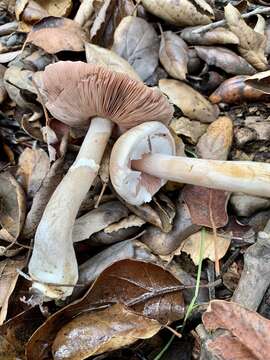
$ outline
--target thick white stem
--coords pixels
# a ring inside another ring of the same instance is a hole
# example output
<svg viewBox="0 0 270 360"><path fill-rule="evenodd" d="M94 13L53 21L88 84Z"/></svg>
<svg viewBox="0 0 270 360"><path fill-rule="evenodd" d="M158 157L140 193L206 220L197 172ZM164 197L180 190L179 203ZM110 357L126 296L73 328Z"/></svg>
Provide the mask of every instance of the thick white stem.
<svg viewBox="0 0 270 360"><path fill-rule="evenodd" d="M233 192L241 192L257 196L270 197L270 164L247 161L224 161L189 158L156 154L149 154L144 156L141 160L132 161L132 168L160 178L177 182L196 185Z"/></svg>
<svg viewBox="0 0 270 360"><path fill-rule="evenodd" d="M29 273L34 281L32 287L39 290L46 298L55 299L63 299L72 294L73 289L72 285L76 284L78 277L78 270L77 263L73 246L72 235L73 226L80 206L91 186L93 181L96 177L103 154L112 130L112 125L111 121L100 118L93 118L89 129L75 161L53 194L45 210L36 232L33 253L29 265ZM66 286L60 286L61 284L70 285L70 287ZM55 285L47 285L44 283L50 283Z"/></svg>

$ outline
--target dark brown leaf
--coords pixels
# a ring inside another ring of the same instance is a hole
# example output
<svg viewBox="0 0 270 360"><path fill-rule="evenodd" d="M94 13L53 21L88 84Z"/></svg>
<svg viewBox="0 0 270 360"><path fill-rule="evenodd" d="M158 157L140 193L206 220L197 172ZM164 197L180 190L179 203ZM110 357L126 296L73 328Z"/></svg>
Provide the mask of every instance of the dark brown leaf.
<svg viewBox="0 0 270 360"><path fill-rule="evenodd" d="M229 197L229 193L221 190L210 189L203 187L190 185L186 185L183 190L183 198L187 205L189 209L192 219L193 223L195 224L212 228L214 223L216 228L222 227L226 225L228 221L228 217L226 209Z"/></svg>
<svg viewBox="0 0 270 360"><path fill-rule="evenodd" d="M184 303L182 294L179 287L180 283L173 275L159 266L153 264L140 261L130 260L121 260L113 264L103 271L83 298L73 303L62 309L53 315L37 330L28 343L27 348L28 360L45 360L49 353L51 345L58 331L72 319L79 315L83 311L95 311L100 308L120 303L131 308L136 312L152 319L157 320L162 323L167 323L183 317L184 311Z"/></svg>

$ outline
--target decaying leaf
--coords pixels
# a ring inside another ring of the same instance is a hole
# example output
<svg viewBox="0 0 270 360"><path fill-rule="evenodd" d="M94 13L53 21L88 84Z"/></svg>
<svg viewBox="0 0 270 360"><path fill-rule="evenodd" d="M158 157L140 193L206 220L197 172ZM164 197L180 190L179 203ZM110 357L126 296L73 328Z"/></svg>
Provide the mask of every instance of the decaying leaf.
<svg viewBox="0 0 270 360"><path fill-rule="evenodd" d="M248 77L244 80L245 83L250 86L254 89L258 90L266 94L269 94L270 96L270 70L266 70L268 71L260 72L252 76Z"/></svg>
<svg viewBox="0 0 270 360"><path fill-rule="evenodd" d="M7 259L1 261L0 264L0 321L0 325L2 325L6 318L8 307L9 299L15 287L19 274L17 271L17 269L21 270L26 264L26 259L22 258L17 260Z"/></svg>
<svg viewBox="0 0 270 360"><path fill-rule="evenodd" d="M175 118L171 121L170 126L177 135L182 135L188 138L188 139L192 144L196 144L198 140L206 131L208 126L198 121L192 121L187 118L183 117L181 117L177 119Z"/></svg>
<svg viewBox="0 0 270 360"><path fill-rule="evenodd" d="M113 223L114 223L127 216L128 212L127 208L118 201L111 201L101 205L96 209L92 210L84 215L76 219L73 229L73 242L81 241L89 238L93 234L106 228Z"/></svg>
<svg viewBox="0 0 270 360"><path fill-rule="evenodd" d="M155 320L150 319L137 314L126 308L120 304L116 304L107 309L80 315L62 328L58 333L52 347L53 357L56 360L78 360L87 358L91 356L114 350L131 344L140 339L146 339L151 337L157 333L162 326Z"/></svg>
<svg viewBox="0 0 270 360"><path fill-rule="evenodd" d="M11 235L16 239L19 235L23 226L25 218L26 208L26 201L24 191L20 185L11 174L7 172L0 173L0 223L3 228Z"/></svg>
<svg viewBox="0 0 270 360"><path fill-rule="evenodd" d="M130 64L123 58L111 50L100 47L100 46L88 43L85 43L85 49L87 62L91 64L97 64L106 67L111 70L118 72L128 74L132 78L137 80L141 80L139 76Z"/></svg>
<svg viewBox="0 0 270 360"><path fill-rule="evenodd" d="M243 58L239 56L232 51L228 49L221 47L217 47L195 46L195 49L199 57L205 61L209 65L213 65L223 70L229 74L242 75L251 75L255 74L256 70Z"/></svg>
<svg viewBox="0 0 270 360"><path fill-rule="evenodd" d="M6 89L4 85L4 81L3 81L5 70L6 72L6 67L0 64L0 104L2 104L7 97L7 93Z"/></svg>
<svg viewBox="0 0 270 360"><path fill-rule="evenodd" d="M0 359L7 360L16 360L14 359L26 360L25 355L25 347L28 340L35 330L41 325L44 320L44 318L39 309L39 307L35 307L27 310L11 319L1 326L0 327Z"/></svg>
<svg viewBox="0 0 270 360"><path fill-rule="evenodd" d="M65 307L50 317L32 336L27 346L27 352L28 360L45 360L49 355L51 346L59 330L70 321L83 312L95 311L119 303L129 307L137 313L165 324L174 320L182 318L184 314L184 304L180 283L171 273L156 265L146 262L126 259L116 262L103 271L83 298Z"/></svg>
<svg viewBox="0 0 270 360"><path fill-rule="evenodd" d="M201 33L196 32L197 27L187 27L181 32L181 36L184 40L190 44L199 45L216 45L235 44L239 44L239 40L237 36L232 32L225 28L221 27L214 29Z"/></svg>
<svg viewBox="0 0 270 360"><path fill-rule="evenodd" d="M21 31L27 31L31 25L45 17L49 15L49 13L41 6L35 1L31 0L19 0L17 1L16 2L15 11L16 19L21 22L19 22L19 27Z"/></svg>
<svg viewBox="0 0 270 360"><path fill-rule="evenodd" d="M269 357L270 347L269 337L270 327L270 321L260 315L256 312L246 309L237 303L224 301L225 300L215 300L211 301L207 310L202 317L203 323L206 329L211 332L218 329L222 329L227 330L211 339L206 342L207 349L211 350L211 353L225 360L231 360L229 359L239 360L243 359L248 360L264 360Z"/></svg>
<svg viewBox="0 0 270 360"><path fill-rule="evenodd" d="M232 78L226 80L213 92L209 98L212 103L216 104L222 102L229 104L237 104L245 102L262 101L270 101L270 95L256 88L257 85L254 87L245 82L247 78L248 79L253 77L244 76L244 75L242 76L236 76ZM251 83L257 83L256 79L251 79Z"/></svg>
<svg viewBox="0 0 270 360"><path fill-rule="evenodd" d="M22 234L22 237L29 239L33 236L42 216L44 210L50 198L57 186L60 182L62 178L64 172L63 163L63 158L59 158L51 167L45 178L44 178L40 187L34 197L30 211L28 212Z"/></svg>
<svg viewBox="0 0 270 360"><path fill-rule="evenodd" d="M215 252L217 249L217 260L223 258L229 248L231 241L231 237L224 237L219 235L215 238L214 234L207 231L204 237L204 248L203 259L209 258L212 262L216 260ZM199 246L202 235L200 231L196 233L191 235L186 239L185 239L181 245L181 251L189 254L195 265L198 265L200 261L200 246ZM216 245L216 250L214 249Z"/></svg>
<svg viewBox="0 0 270 360"><path fill-rule="evenodd" d="M56 16L68 16L71 10L73 5L72 0L18 0L16 3L16 9L15 7L16 17L18 21L22 18L26 18L26 20L31 20L32 17L32 21L25 21L33 24L33 19L39 20L43 17L47 15ZM38 18L39 13L42 17Z"/></svg>
<svg viewBox="0 0 270 360"><path fill-rule="evenodd" d="M159 39L154 27L145 20L144 19L132 16L126 16L120 23L116 29L114 35L114 42L112 48L117 54L126 59L139 75L143 81L148 79L154 72L158 65L159 51Z"/></svg>
<svg viewBox="0 0 270 360"><path fill-rule="evenodd" d="M182 111L184 115L191 119L197 120L206 123L211 123L217 118L219 113L219 109L215 106L214 106L205 98L198 92L188 85L181 81L163 79L159 81L159 86L162 92L166 94L171 102L175 105Z"/></svg>
<svg viewBox="0 0 270 360"><path fill-rule="evenodd" d="M241 16L241 14L233 5L229 4L225 7L225 16L227 24L229 28L239 39L239 43L238 48L241 55L252 65L257 69L262 71L268 69L268 64L266 56L265 58L266 40L266 36L254 30L248 26Z"/></svg>
<svg viewBox="0 0 270 360"><path fill-rule="evenodd" d="M161 42L159 51L159 55L160 61L169 75L176 79L183 80L186 78L188 59L189 61L188 52L188 47L184 41L177 35L170 31L165 31L167 32L162 32L161 37Z"/></svg>
<svg viewBox="0 0 270 360"><path fill-rule="evenodd" d="M90 30L90 39L91 43L99 43L103 44L103 39L105 30L110 18L116 4L116 0L103 0L101 1L93 1L91 5L90 4L90 8L93 3L95 15L95 19L92 26Z"/></svg>
<svg viewBox="0 0 270 360"><path fill-rule="evenodd" d="M32 28L27 37L26 42L33 44L41 48L50 54L54 54L61 51L84 51L84 42L88 39L86 34L78 24L70 19L66 18L60 17L49 16L36 23Z"/></svg>
<svg viewBox="0 0 270 360"><path fill-rule="evenodd" d="M232 143L233 139L233 123L231 119L224 116L220 117L212 123L209 126L205 134L201 136L197 144L196 148L196 152L200 157L205 159L222 160L227 160Z"/></svg>
<svg viewBox="0 0 270 360"><path fill-rule="evenodd" d="M212 228L214 223L216 228L222 227L226 225L228 221L228 217L226 209L229 197L229 193L221 190L210 189L198 186L190 185L186 185L183 190L183 198L187 205L188 206L193 223L195 224Z"/></svg>
<svg viewBox="0 0 270 360"><path fill-rule="evenodd" d="M39 189L45 177L49 170L50 166L49 158L47 154L44 150L40 149L32 149L26 148L19 158L19 167L17 171L18 182L19 181L23 187L26 193L32 198Z"/></svg>
<svg viewBox="0 0 270 360"><path fill-rule="evenodd" d="M196 0L193 2L187 0L183 0L180 2L176 0L168 0L164 1L156 0L142 0L142 3L146 10L155 15L167 21L168 22L178 26L201 25L210 23L214 17L214 13L212 8L206 1L202 0Z"/></svg>
<svg viewBox="0 0 270 360"><path fill-rule="evenodd" d="M126 218L122 220L117 223L112 224L105 228L104 232L109 234L110 233L117 231L118 231L121 229L126 229L132 227L141 227L144 223L145 225L145 221L135 215L131 215Z"/></svg>

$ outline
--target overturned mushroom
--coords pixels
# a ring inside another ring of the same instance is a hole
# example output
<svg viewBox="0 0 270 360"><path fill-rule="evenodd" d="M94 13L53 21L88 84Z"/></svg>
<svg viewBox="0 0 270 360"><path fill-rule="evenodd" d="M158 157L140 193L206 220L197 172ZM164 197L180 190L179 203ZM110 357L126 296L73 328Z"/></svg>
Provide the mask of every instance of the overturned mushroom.
<svg viewBox="0 0 270 360"><path fill-rule="evenodd" d="M257 196L270 197L270 164L247 161L225 161L190 158L175 156L174 140L168 129L164 124L157 122L150 122L139 125L123 134L116 142L112 150L110 162L110 175L112 183L116 191L128 202L135 205L139 205L145 202L149 202L152 197L167 180L183 183L197 185L234 192L238 191Z"/></svg>
<svg viewBox="0 0 270 360"><path fill-rule="evenodd" d="M172 118L172 109L167 100L159 91L148 88L140 82L131 79L126 75L110 71L98 66L77 62L60 62L47 66L41 78L36 79L46 106L53 116L64 123L74 127L83 127L90 126L76 159L66 175L53 194L45 210L36 232L33 253L29 265L29 272L34 282L32 287L40 292L46 298L65 298L71 294L78 277L78 269L72 239L72 230L79 207L97 174L102 156L112 130L113 123L117 124L122 131L145 121L158 120L166 123Z"/></svg>

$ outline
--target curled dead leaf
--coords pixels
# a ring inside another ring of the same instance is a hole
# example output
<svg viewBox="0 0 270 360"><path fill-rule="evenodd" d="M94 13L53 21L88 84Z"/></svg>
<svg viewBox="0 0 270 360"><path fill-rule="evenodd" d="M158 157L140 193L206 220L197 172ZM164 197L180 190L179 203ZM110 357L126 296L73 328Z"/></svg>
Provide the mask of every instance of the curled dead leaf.
<svg viewBox="0 0 270 360"><path fill-rule="evenodd" d="M114 35L114 42L112 48L116 53L128 61L128 62L140 76L142 80L148 79L154 72L158 65L159 51L159 38L153 26L144 19L132 16L126 16L120 23L116 29Z"/></svg>
<svg viewBox="0 0 270 360"><path fill-rule="evenodd" d="M26 201L24 191L20 185L11 174L7 172L0 173L0 223L3 228L11 235L16 239L19 235L23 226L25 218L26 210Z"/></svg>
<svg viewBox="0 0 270 360"><path fill-rule="evenodd" d="M187 27L181 32L181 36L184 40L190 44L197 45L216 45L235 44L239 44L239 40L237 36L232 32L225 28L221 27L207 31L208 32L199 33L195 31L199 28L197 27Z"/></svg>
<svg viewBox="0 0 270 360"><path fill-rule="evenodd" d="M171 121L170 126L177 135L181 135L186 137L192 144L196 144L199 138L205 133L207 129L207 125L202 123L198 121L192 121L187 118L183 117L181 117L177 119L175 118Z"/></svg>
<svg viewBox="0 0 270 360"><path fill-rule="evenodd" d="M264 101L270 101L270 95L256 88L257 85L254 87L245 82L250 77L244 76L236 76L232 78L226 80L213 92L209 98L212 103L216 104L222 102L230 104L238 104L243 102ZM253 84L257 82L255 79L251 79L251 85L253 80L254 80Z"/></svg>
<svg viewBox="0 0 270 360"><path fill-rule="evenodd" d="M180 2L176 0L168 0L164 1L156 0L141 0L142 3L146 10L168 22L178 26L201 25L210 23L214 17L214 13L212 7L204 0L196 0L192 2L188 0L183 0Z"/></svg>
<svg viewBox="0 0 270 360"><path fill-rule="evenodd" d="M260 72L252 76L248 77L243 81L254 89L258 90L266 94L270 94L270 70L267 71L261 72Z"/></svg>
<svg viewBox="0 0 270 360"><path fill-rule="evenodd" d="M101 65L113 71L124 73L128 74L131 78L141 81L140 77L129 63L123 58L111 50L100 47L100 46L88 43L85 43L85 48L87 63Z"/></svg>
<svg viewBox="0 0 270 360"><path fill-rule="evenodd" d="M87 41L87 36L80 26L76 22L66 18L61 17L49 16L36 23L32 28L27 37L26 42L33 44L41 48L50 54L54 54L61 51L84 51L84 42Z"/></svg>
<svg viewBox="0 0 270 360"><path fill-rule="evenodd" d="M165 31L167 32L162 32L161 37L161 42L159 51L159 55L160 61L169 75L176 79L183 80L186 78L188 59L189 61L188 52L188 47L184 41L177 35L170 31Z"/></svg>
<svg viewBox="0 0 270 360"><path fill-rule="evenodd" d="M199 46L195 46L195 49L199 57L203 60L209 65L213 65L223 70L229 74L242 75L251 75L255 74L256 70L243 58L237 55L232 51L228 49L221 47L213 47Z"/></svg>
<svg viewBox="0 0 270 360"><path fill-rule="evenodd" d="M233 5L229 4L225 7L224 12L227 24L229 28L239 39L239 43L238 48L241 55L252 65L257 69L262 71L268 69L268 64L266 56L265 58L266 42L266 36L263 34L254 30L249 26L246 23L241 16L241 14Z"/></svg>
<svg viewBox="0 0 270 360"><path fill-rule="evenodd" d="M231 119L224 116L219 118L210 124L206 132L199 140L196 147L196 151L199 157L206 159L221 160L227 160L228 155L232 144L233 136L233 124Z"/></svg>
<svg viewBox="0 0 270 360"><path fill-rule="evenodd" d="M140 339L146 339L152 337L160 330L161 326L156 320L149 319L141 315L139 315L119 304L116 304L107 309L80 315L62 328L58 333L54 341L52 348L53 358L56 360L78 360L87 358L90 356L97 355L108 351L112 351L131 344Z"/></svg>
<svg viewBox="0 0 270 360"><path fill-rule="evenodd" d="M182 111L184 115L191 119L197 120L206 123L211 123L218 117L219 111L217 107L212 105L209 101L198 92L188 85L180 81L163 79L159 81L159 86L162 92L166 94L171 102L175 105Z"/></svg>

